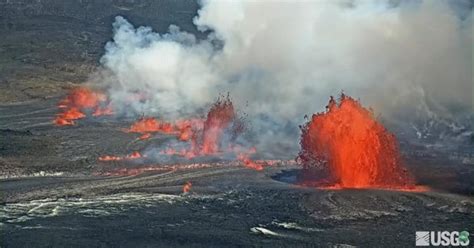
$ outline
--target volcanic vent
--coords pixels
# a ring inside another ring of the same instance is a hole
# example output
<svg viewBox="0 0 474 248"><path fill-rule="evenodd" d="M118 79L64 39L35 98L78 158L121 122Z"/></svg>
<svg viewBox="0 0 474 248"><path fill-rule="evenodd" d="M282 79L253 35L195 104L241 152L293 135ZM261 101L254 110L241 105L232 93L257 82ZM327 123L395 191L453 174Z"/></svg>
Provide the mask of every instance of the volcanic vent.
<svg viewBox="0 0 474 248"><path fill-rule="evenodd" d="M414 188L414 183L411 177L403 166L396 137L392 134L379 122L375 119L372 111L365 108L359 102L342 93L338 102L332 96L325 112L314 114L306 124L301 127L302 133L300 142L301 146L301 151L298 157L304 168L303 180L305 184L334 188L383 188L406 189ZM321 175L325 175L323 179L313 179L311 171L316 171Z"/></svg>

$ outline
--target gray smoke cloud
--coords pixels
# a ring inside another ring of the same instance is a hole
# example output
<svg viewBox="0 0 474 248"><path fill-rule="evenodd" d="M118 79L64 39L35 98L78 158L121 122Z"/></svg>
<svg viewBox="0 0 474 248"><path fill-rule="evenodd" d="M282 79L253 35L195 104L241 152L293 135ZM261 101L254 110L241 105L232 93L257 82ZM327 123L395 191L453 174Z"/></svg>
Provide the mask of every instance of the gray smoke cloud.
<svg viewBox="0 0 474 248"><path fill-rule="evenodd" d="M197 30L209 32L207 39L199 40L192 34L181 31L177 26L171 25L168 33L158 34L148 27L135 27L122 17L117 17L113 25L114 37L106 46L104 55L101 60L104 70L98 80L108 86L115 105L122 106L127 112L159 116L171 120L202 112L221 93L229 92L237 108L246 113L251 124L254 142L260 151L267 154L295 154L298 149L298 125L304 121L303 116L324 110L329 96L344 92L359 99L392 123L409 122L417 118L455 118L473 113L472 48L472 11L467 1L443 1L433 0L419 1L323 0L319 1L204 1L194 20ZM131 94L146 93L149 101L130 101Z"/></svg>

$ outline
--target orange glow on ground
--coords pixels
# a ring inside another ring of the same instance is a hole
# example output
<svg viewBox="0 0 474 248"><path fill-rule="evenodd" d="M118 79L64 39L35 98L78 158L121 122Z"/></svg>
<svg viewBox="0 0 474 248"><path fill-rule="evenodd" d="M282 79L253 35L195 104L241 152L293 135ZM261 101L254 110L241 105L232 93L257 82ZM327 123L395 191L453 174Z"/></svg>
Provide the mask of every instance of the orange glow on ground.
<svg viewBox="0 0 474 248"><path fill-rule="evenodd" d="M124 156L114 156L108 155L102 156L97 159L100 161L117 161L128 160L132 160L137 159L145 157L143 156L137 151L134 152L128 155Z"/></svg>
<svg viewBox="0 0 474 248"><path fill-rule="evenodd" d="M102 106L107 100L107 96L102 93L94 91L86 87L78 87L71 90L67 96L58 103L58 108L62 111L57 114L54 120L54 125L60 126L75 125L74 119L75 120L81 119L87 117L83 110L89 109L94 110L92 116L112 115L113 113L112 107L109 103L107 106L103 107Z"/></svg>

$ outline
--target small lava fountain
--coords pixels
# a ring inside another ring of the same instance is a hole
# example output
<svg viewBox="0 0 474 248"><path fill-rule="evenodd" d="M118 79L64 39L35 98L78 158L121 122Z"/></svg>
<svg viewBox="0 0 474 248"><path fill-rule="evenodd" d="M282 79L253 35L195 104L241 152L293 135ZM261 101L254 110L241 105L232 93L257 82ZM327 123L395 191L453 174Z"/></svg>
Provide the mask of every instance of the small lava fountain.
<svg viewBox="0 0 474 248"><path fill-rule="evenodd" d="M314 114L307 124L301 127L302 133L300 143L302 149L298 158L302 163L307 174L303 176L304 185L314 185L325 188L377 188L411 190L415 190L414 182L412 178L404 167L401 158L396 137L385 128L381 123L376 120L372 111L365 108L359 102L342 93L338 102L332 96L325 112ZM321 175L325 176L321 179L316 179L311 176L311 169L319 169Z"/></svg>
<svg viewBox="0 0 474 248"><path fill-rule="evenodd" d="M67 96L59 102L58 107L62 111L57 114L54 120L54 124L58 126L67 126L76 124L74 120L81 119L87 117L83 110L93 110L92 114L93 116L112 115L113 111L111 106L108 102L107 96L103 93L94 91L86 87L78 87L71 90Z"/></svg>
<svg viewBox="0 0 474 248"><path fill-rule="evenodd" d="M212 106L207 115L206 121L204 123L204 128L203 130L200 151L200 153L205 154L213 154L219 152L219 148L220 142L225 130L230 127L235 120L236 116L233 105L228 96L226 99L218 99L216 103Z"/></svg>

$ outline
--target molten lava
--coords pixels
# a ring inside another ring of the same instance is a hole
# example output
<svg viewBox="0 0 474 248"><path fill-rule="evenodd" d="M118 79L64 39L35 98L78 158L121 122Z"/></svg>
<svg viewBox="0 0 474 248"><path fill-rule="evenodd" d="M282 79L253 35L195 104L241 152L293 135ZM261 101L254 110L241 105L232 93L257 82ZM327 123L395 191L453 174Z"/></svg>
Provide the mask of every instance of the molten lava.
<svg viewBox="0 0 474 248"><path fill-rule="evenodd" d="M264 168L262 164L254 161L249 158L249 154L247 153L240 153L237 155L237 159L243 163L245 167L259 171L263 170Z"/></svg>
<svg viewBox="0 0 474 248"><path fill-rule="evenodd" d="M174 122L165 122L152 117L142 117L134 123L127 129L122 130L125 132L141 134L136 140L146 140L150 138L153 133L161 133L174 136L181 142L189 142L185 148L180 143L178 148L170 146L160 151L159 154L170 156L179 156L187 159L191 159L202 156L218 156L231 153L242 163L249 168L257 170L263 170L263 164L251 160L250 156L256 152L255 148L248 149L234 144L235 138L245 130L245 125L237 116L233 105L228 95L227 98L220 97L211 107L205 120L201 119L194 119L178 120ZM101 161L118 161L132 158L119 156L103 156L98 159Z"/></svg>
<svg viewBox="0 0 474 248"><path fill-rule="evenodd" d="M132 152L132 153L125 156L112 156L108 155L102 156L97 159L100 161L117 161L128 160L132 160L137 159L145 157L143 156L137 151L134 152Z"/></svg>
<svg viewBox="0 0 474 248"><path fill-rule="evenodd" d="M218 99L216 103L213 105L208 113L206 121L204 123L204 127L200 149L200 153L206 155L213 154L219 151L219 146L223 135L225 130L232 124L236 117L233 105L228 96L227 99Z"/></svg>
<svg viewBox="0 0 474 248"><path fill-rule="evenodd" d="M172 133L173 131L172 127L170 123L162 122L161 122L154 118L148 117L143 117L136 122L132 124L132 126L127 130L128 132L143 133L155 132Z"/></svg>
<svg viewBox="0 0 474 248"><path fill-rule="evenodd" d="M186 182L183 187L183 193L187 193L191 190L192 184L191 182Z"/></svg>
<svg viewBox="0 0 474 248"><path fill-rule="evenodd" d="M178 121L174 124L167 122L162 122L154 118L150 117L144 117L139 119L139 120L132 124L130 128L124 130L125 132L134 133L140 133L143 135L138 138L143 140L147 139L152 135L149 133L161 133L173 135L177 136L179 140L184 141L190 140L193 135L194 130L198 129L202 129L202 120L197 119L183 120Z"/></svg>
<svg viewBox="0 0 474 248"><path fill-rule="evenodd" d="M332 96L325 112L314 114L307 124L302 127L301 146L302 150L299 155L299 159L303 162L305 169L317 166L321 166L326 169L330 177L328 181L332 187L341 188L414 188L412 180L403 166L395 136L385 129L383 125L375 119L372 112L366 109L357 101L341 93L339 104Z"/></svg>
<svg viewBox="0 0 474 248"><path fill-rule="evenodd" d="M152 117L145 117L132 124L130 128L125 130L127 132L140 133L144 134L140 138L147 138L149 133L157 132L174 135L181 141L190 141L191 147L187 150L181 150L179 151L169 148L161 153L171 155L179 155L189 157L189 158L198 156L215 155L221 152L221 145L224 134L233 124L236 116L233 105L229 97L225 99L218 99L216 103L210 109L205 120L198 119L180 120L175 123L162 122Z"/></svg>
<svg viewBox="0 0 474 248"><path fill-rule="evenodd" d="M58 113L54 121L55 124L59 126L70 125L74 125L75 123L73 120L84 118L86 115L79 110L79 109L75 107L70 107L72 108L65 109L64 112Z"/></svg>
<svg viewBox="0 0 474 248"><path fill-rule="evenodd" d="M190 159L201 156L217 156L226 153L230 153L235 154L237 160L243 163L246 167L257 170L263 170L263 165L250 159L250 156L256 152L255 148L248 149L232 143L236 137L244 131L245 127L242 121L238 119L232 102L229 96L225 98L220 97L211 107L205 120L195 119L180 121L171 126L169 133L176 134L180 141L189 142L189 147L185 148L178 148L168 147L159 153L163 155L184 157ZM159 131L163 130L158 121L152 118L146 118L136 123L127 131L142 132L146 132ZM231 141L226 146L224 141Z"/></svg>
<svg viewBox="0 0 474 248"><path fill-rule="evenodd" d="M94 109L93 116L110 115L114 113L110 104L104 107L101 106L106 102L107 102L107 98L105 94L97 92L85 87L78 87L71 90L71 91L64 99L59 102L58 107L62 112L58 113L55 118L54 123L59 126L74 125L75 123L73 120L81 119L86 117L86 115L83 111L87 109Z"/></svg>

